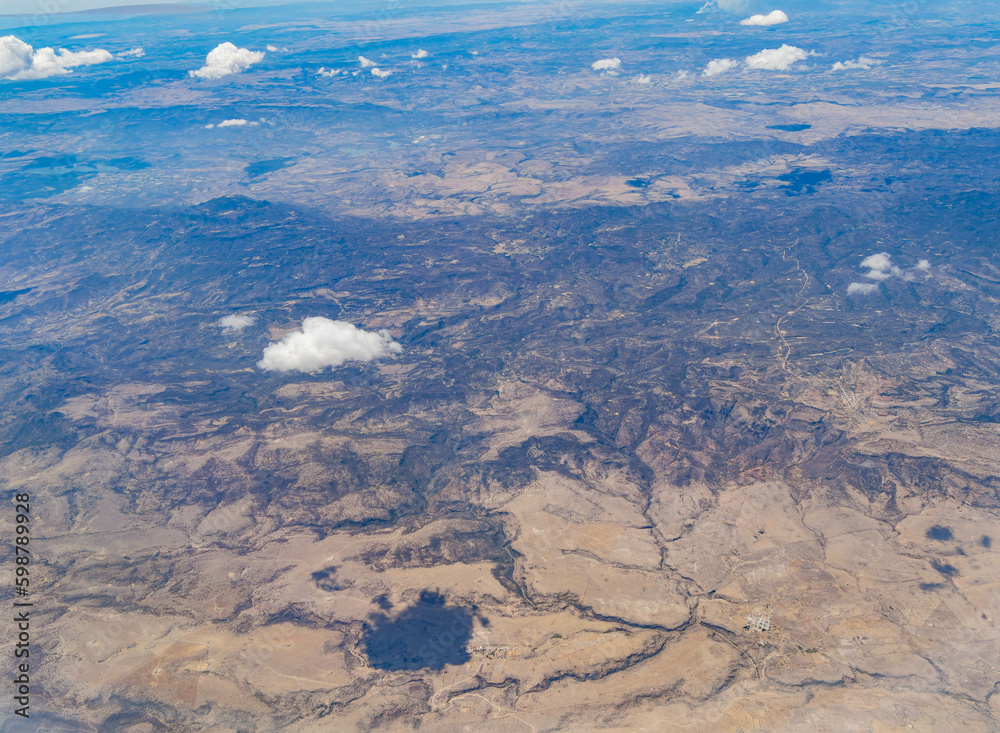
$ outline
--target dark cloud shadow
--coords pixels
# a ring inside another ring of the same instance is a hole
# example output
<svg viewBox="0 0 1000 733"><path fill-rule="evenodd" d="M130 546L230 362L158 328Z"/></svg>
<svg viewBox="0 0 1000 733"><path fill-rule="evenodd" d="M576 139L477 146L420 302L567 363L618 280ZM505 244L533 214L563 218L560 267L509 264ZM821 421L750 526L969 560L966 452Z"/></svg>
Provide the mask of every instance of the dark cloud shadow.
<svg viewBox="0 0 1000 733"><path fill-rule="evenodd" d="M947 541L953 539L953 534L950 528L939 525L935 525L926 530L926 536L930 539L941 541Z"/></svg>
<svg viewBox="0 0 1000 733"><path fill-rule="evenodd" d="M459 665L469 661L467 646L471 637L473 616L467 609L447 604L443 596L437 593L424 590L416 604L391 617L385 613L371 614L361 642L372 667L385 670L441 669L447 664Z"/></svg>

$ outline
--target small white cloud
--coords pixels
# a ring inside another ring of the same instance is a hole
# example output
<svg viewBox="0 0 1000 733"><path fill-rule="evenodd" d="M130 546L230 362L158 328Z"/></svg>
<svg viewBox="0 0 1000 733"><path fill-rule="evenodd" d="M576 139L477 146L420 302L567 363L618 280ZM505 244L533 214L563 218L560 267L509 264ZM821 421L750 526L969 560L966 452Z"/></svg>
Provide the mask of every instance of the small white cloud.
<svg viewBox="0 0 1000 733"><path fill-rule="evenodd" d="M426 58L430 56L429 52L423 49L418 49L417 51L411 54L411 58L416 59L422 59Z"/></svg>
<svg viewBox="0 0 1000 733"><path fill-rule="evenodd" d="M592 70L613 72L621 69L621 60L616 57L614 58L608 58L595 61L592 65Z"/></svg>
<svg viewBox="0 0 1000 733"><path fill-rule="evenodd" d="M680 70L676 75L674 80L679 82L684 81L692 77L691 73L686 70Z"/></svg>
<svg viewBox="0 0 1000 733"><path fill-rule="evenodd" d="M772 26L788 22L788 16L783 12L779 10L775 10L766 15L760 14L756 14L740 21L740 25L745 26Z"/></svg>
<svg viewBox="0 0 1000 733"><path fill-rule="evenodd" d="M358 61L362 68L375 67L377 63L363 56L359 56Z"/></svg>
<svg viewBox="0 0 1000 733"><path fill-rule="evenodd" d="M274 53L274 52L278 52L279 49L275 46L271 44L267 44L265 48L266 48L266 51Z"/></svg>
<svg viewBox="0 0 1000 733"><path fill-rule="evenodd" d="M848 295L858 294L861 295L869 295L879 290L877 284L853 282L848 285L847 292Z"/></svg>
<svg viewBox="0 0 1000 733"><path fill-rule="evenodd" d="M212 123L205 125L205 129L236 127L253 126L258 126L260 123L265 121L262 117L260 121L249 121L245 119L236 118L238 119L227 119L216 124Z"/></svg>
<svg viewBox="0 0 1000 733"><path fill-rule="evenodd" d="M254 324L256 320L254 317L246 315L230 315L222 317L217 324L222 327L227 332L231 332L240 333L248 327Z"/></svg>
<svg viewBox="0 0 1000 733"><path fill-rule="evenodd" d="M859 264L863 268L868 268L877 271L888 271L891 267L891 255L884 252L868 256Z"/></svg>
<svg viewBox="0 0 1000 733"><path fill-rule="evenodd" d="M725 58L710 60L702 72L704 76L711 77L721 75L739 65L736 60Z"/></svg>
<svg viewBox="0 0 1000 733"><path fill-rule="evenodd" d="M864 277L874 280L883 281L896 277L906 280L913 280L913 270L928 271L930 267L929 260L922 259L909 271L892 264L891 257L888 253L882 252L865 257L859 265L869 270Z"/></svg>
<svg viewBox="0 0 1000 733"><path fill-rule="evenodd" d="M640 73L636 78L635 76L635 82L639 84L647 84L651 83L651 76Z"/></svg>
<svg viewBox="0 0 1000 733"><path fill-rule="evenodd" d="M383 70L377 67L373 67L371 70L371 74L376 77L381 79L385 79L393 73L391 70Z"/></svg>
<svg viewBox="0 0 1000 733"><path fill-rule="evenodd" d="M868 70L880 63L879 61L865 56L861 56L855 60L850 60L843 62L837 62L832 65L831 70L835 71L848 70Z"/></svg>
<svg viewBox="0 0 1000 733"><path fill-rule="evenodd" d="M112 60L112 55L107 51L102 49L93 51L72 52L61 49L56 53L50 48L43 48L35 51L33 61L32 70L38 72L38 78L43 78L52 75L66 73L69 68L99 64Z"/></svg>
<svg viewBox="0 0 1000 733"><path fill-rule="evenodd" d="M68 74L71 68L104 63L113 59L111 53L103 49L75 52L60 49L56 51L49 47L36 49L12 35L0 37L0 79L17 80L27 80L42 79L58 75Z"/></svg>
<svg viewBox="0 0 1000 733"><path fill-rule="evenodd" d="M203 79L216 79L243 72L252 65L260 62L265 56L265 52L255 52L245 48L239 48L229 42L224 42L208 53L204 67L189 72L190 76Z"/></svg>
<svg viewBox="0 0 1000 733"><path fill-rule="evenodd" d="M139 58L145 56L144 48L140 47L136 47L126 51L117 53L115 57L116 59Z"/></svg>
<svg viewBox="0 0 1000 733"><path fill-rule="evenodd" d="M748 67L753 69L786 71L790 69L793 64L807 58L809 54L801 48L784 44L778 49L765 49L754 55L746 57L745 61Z"/></svg>
<svg viewBox="0 0 1000 733"><path fill-rule="evenodd" d="M321 67L317 72L318 75L322 77L328 78L336 76L340 74L342 70L336 69L326 69L325 67Z"/></svg>
<svg viewBox="0 0 1000 733"><path fill-rule="evenodd" d="M263 370L285 372L292 371L315 372L338 366L348 361L368 362L376 358L401 353L403 348L394 341L388 331L371 332L362 330L347 322L335 321L322 317L304 318L301 329L288 334L280 341L265 347L262 358L256 365Z"/></svg>

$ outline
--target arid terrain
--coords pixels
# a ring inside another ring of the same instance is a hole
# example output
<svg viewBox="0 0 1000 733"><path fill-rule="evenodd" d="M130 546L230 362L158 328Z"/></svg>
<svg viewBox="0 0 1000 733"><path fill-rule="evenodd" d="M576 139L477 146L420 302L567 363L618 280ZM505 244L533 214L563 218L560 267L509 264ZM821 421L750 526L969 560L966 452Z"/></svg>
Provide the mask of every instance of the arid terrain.
<svg viewBox="0 0 1000 733"><path fill-rule="evenodd" d="M994 730L998 712L998 461L994 284L1000 277L971 221L978 203L965 198L936 203L940 228L964 253L863 299L842 294L857 270L857 233L848 215L788 204L797 237L713 207L668 208L566 213L511 225L454 221L374 231L243 199L220 200L188 211L115 223L98 211L52 211L43 230L20 225L22 252L43 252L45 270L5 245L27 290L5 304L4 340L18 357L6 360L5 487L34 496L44 685L69 722L102 730L466 730L956 730ZM309 312L389 329L404 347L400 356L313 374L269 375L253 367L258 353ZM168 233L184 226L186 242L206 242L222 221L228 238L177 257ZM243 334L225 333L214 321L235 307L259 318ZM912 252L941 261L914 226ZM908 210L885 225L905 237ZM46 333L59 333L59 345L41 346Z"/></svg>

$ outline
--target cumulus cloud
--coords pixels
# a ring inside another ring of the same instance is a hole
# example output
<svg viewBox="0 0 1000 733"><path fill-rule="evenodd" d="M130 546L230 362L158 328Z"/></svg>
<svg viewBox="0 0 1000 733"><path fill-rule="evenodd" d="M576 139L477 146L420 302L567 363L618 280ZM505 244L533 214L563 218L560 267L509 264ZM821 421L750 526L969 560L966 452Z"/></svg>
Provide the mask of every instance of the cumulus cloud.
<svg viewBox="0 0 1000 733"><path fill-rule="evenodd" d="M862 268L866 268L873 272L886 273L893 267L891 263L891 255L884 252L871 255L863 259L860 265Z"/></svg>
<svg viewBox="0 0 1000 733"><path fill-rule="evenodd" d="M36 49L12 35L0 37L0 79L17 80L30 80L47 78L53 76L67 74L71 68L104 63L113 59L112 53L102 49L74 52L63 49L55 50L49 47Z"/></svg>
<svg viewBox="0 0 1000 733"><path fill-rule="evenodd" d="M347 322L331 320L323 317L304 318L301 328L288 334L280 341L267 346L257 366L263 370L285 372L292 371L315 372L338 366L348 361L368 362L376 358L401 353L402 347L394 341L388 331L371 332L360 329Z"/></svg>
<svg viewBox="0 0 1000 733"><path fill-rule="evenodd" d="M140 47L136 47L126 51L120 52L114 57L118 59L139 58L145 56L144 48Z"/></svg>
<svg viewBox="0 0 1000 733"><path fill-rule="evenodd" d="M745 26L772 26L788 22L788 16L783 12L779 10L775 10L766 15L760 14L756 14L740 21L740 25Z"/></svg>
<svg viewBox="0 0 1000 733"><path fill-rule="evenodd" d="M853 282L848 285L847 292L848 295L852 295L856 294L861 295L869 295L877 291L878 291L878 286L870 283L865 283Z"/></svg>
<svg viewBox="0 0 1000 733"><path fill-rule="evenodd" d="M371 70L371 74L376 77L382 79L386 78L393 73L391 70L383 70L377 67L373 67Z"/></svg>
<svg viewBox="0 0 1000 733"><path fill-rule="evenodd" d="M328 78L339 75L342 71L338 69L326 69L325 67L321 67L316 74L322 77Z"/></svg>
<svg viewBox="0 0 1000 733"><path fill-rule="evenodd" d="M245 119L228 119L216 124L209 123L204 127L207 129L232 127L255 126L261 124L256 121L251 122Z"/></svg>
<svg viewBox="0 0 1000 733"><path fill-rule="evenodd" d="M377 63L363 56L359 56L358 61L363 68L374 67Z"/></svg>
<svg viewBox="0 0 1000 733"><path fill-rule="evenodd" d="M788 71L793 64L808 57L808 53L802 49L784 43L779 49L765 49L754 55L746 57L745 62L748 67L754 69Z"/></svg>
<svg viewBox="0 0 1000 733"><path fill-rule="evenodd" d="M230 315L222 317L217 324L222 327L225 332L229 332L240 333L248 327L254 324L256 320L254 317L246 315Z"/></svg>
<svg viewBox="0 0 1000 733"><path fill-rule="evenodd" d="M205 66L197 70L189 71L190 76L203 79L216 79L243 72L252 65L260 62L265 56L265 52L255 52L245 48L239 48L229 42L224 42L207 54Z"/></svg>
<svg viewBox="0 0 1000 733"><path fill-rule="evenodd" d="M702 72L704 76L711 77L717 76L726 72L739 65L736 60L725 58L710 60Z"/></svg>
<svg viewBox="0 0 1000 733"><path fill-rule="evenodd" d="M651 76L640 73L635 79L635 82L639 84L647 84L651 83Z"/></svg>
<svg viewBox="0 0 1000 733"><path fill-rule="evenodd" d="M914 267L907 270L894 265L889 254L883 252L867 256L861 261L860 266L869 271L863 276L872 280L883 281L898 277L908 281L914 279L915 271L929 272L931 266L929 260L921 259Z"/></svg>
<svg viewBox="0 0 1000 733"><path fill-rule="evenodd" d="M278 48L271 44L267 44L265 48L267 52L277 52Z"/></svg>
<svg viewBox="0 0 1000 733"><path fill-rule="evenodd" d="M617 71L621 69L621 60L616 57L614 58L608 58L595 61L591 66L593 70L612 72Z"/></svg>
<svg viewBox="0 0 1000 733"><path fill-rule="evenodd" d="M423 49L418 49L417 51L411 54L411 58L416 59L422 59L426 58L430 56L429 52Z"/></svg>
<svg viewBox="0 0 1000 733"><path fill-rule="evenodd" d="M874 59L865 56L861 56L857 59L834 63L831 68L833 71L850 70L868 70L880 62Z"/></svg>

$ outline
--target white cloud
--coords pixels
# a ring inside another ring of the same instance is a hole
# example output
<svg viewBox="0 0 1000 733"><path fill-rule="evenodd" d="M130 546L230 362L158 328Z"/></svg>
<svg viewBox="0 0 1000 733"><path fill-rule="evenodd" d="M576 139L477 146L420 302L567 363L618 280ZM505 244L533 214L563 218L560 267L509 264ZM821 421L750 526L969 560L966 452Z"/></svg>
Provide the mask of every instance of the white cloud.
<svg viewBox="0 0 1000 733"><path fill-rule="evenodd" d="M363 68L374 67L377 63L363 56L359 56L358 61Z"/></svg>
<svg viewBox="0 0 1000 733"><path fill-rule="evenodd" d="M426 58L430 56L429 52L423 49L418 49L417 51L411 54L411 58L416 59L422 59Z"/></svg>
<svg viewBox="0 0 1000 733"><path fill-rule="evenodd" d="M888 253L882 252L865 257L859 265L869 270L864 277L874 280L881 281L888 280L894 277L899 277L909 281L913 279L913 270L928 271L931 266L928 260L922 259L910 270L905 270L893 264Z"/></svg>
<svg viewBox="0 0 1000 733"><path fill-rule="evenodd" d="M92 65L111 61L113 57L110 52L100 49L89 51L74 52L63 49L56 51L49 47L36 49L12 35L0 37L0 79L21 80L41 79L69 73L70 68Z"/></svg>
<svg viewBox="0 0 1000 733"><path fill-rule="evenodd" d="M884 252L868 256L863 259L860 265L863 268L868 268L877 271L886 271L890 269L891 265L891 255Z"/></svg>
<svg viewBox="0 0 1000 733"><path fill-rule="evenodd" d="M745 61L748 67L753 69L786 71L790 69L793 64L808 57L808 53L802 49L784 43L779 49L765 49L754 55L746 57Z"/></svg>
<svg viewBox="0 0 1000 733"><path fill-rule="evenodd" d="M256 320L254 317L246 315L229 315L223 317L218 321L218 325L222 327L227 332L241 333L246 328L254 324Z"/></svg>
<svg viewBox="0 0 1000 733"><path fill-rule="evenodd" d="M858 294L863 295L868 295L878 291L878 285L867 283L852 282L848 285L847 292L848 295Z"/></svg>
<svg viewBox="0 0 1000 733"><path fill-rule="evenodd" d="M865 56L861 56L857 59L834 63L831 68L833 71L850 70L868 70L880 63L879 61Z"/></svg>
<svg viewBox="0 0 1000 733"><path fill-rule="evenodd" d="M621 66L621 61L618 57L612 58L600 59L592 64L592 70L605 71L611 72L620 70Z"/></svg>
<svg viewBox="0 0 1000 733"><path fill-rule="evenodd" d="M647 84L651 83L651 76L640 73L635 79L635 82L639 84Z"/></svg>
<svg viewBox="0 0 1000 733"><path fill-rule="evenodd" d="M391 70L383 70L377 67L373 67L371 70L371 74L376 77L381 79L385 79L393 73Z"/></svg>
<svg viewBox="0 0 1000 733"><path fill-rule="evenodd" d="M126 51L116 54L115 58L119 59L134 58L140 58L146 55L142 47L136 47Z"/></svg>
<svg viewBox="0 0 1000 733"><path fill-rule="evenodd" d="M255 121L252 122L245 119L238 119L228 119L216 124L211 123L206 125L206 129L235 127L252 126L256 126L260 124L259 122Z"/></svg>
<svg viewBox="0 0 1000 733"><path fill-rule="evenodd" d="M739 64L736 60L725 58L710 60L702 72L704 76L713 77L724 73L732 69Z"/></svg>
<svg viewBox="0 0 1000 733"><path fill-rule="evenodd" d="M278 52L278 48L271 44L267 44L265 48L267 52Z"/></svg>
<svg viewBox="0 0 1000 733"><path fill-rule="evenodd" d="M288 334L280 341L267 346L257 366L264 370L285 372L292 371L315 372L331 367L336 367L348 361L370 361L376 358L402 352L402 347L394 341L388 331L371 332L362 330L347 322L335 321L322 317L304 318L301 329Z"/></svg>
<svg viewBox="0 0 1000 733"><path fill-rule="evenodd" d="M339 75L342 71L338 69L326 69L325 67L321 67L317 72L318 75L322 77L328 78Z"/></svg>
<svg viewBox="0 0 1000 733"><path fill-rule="evenodd" d="M771 26L788 22L788 16L780 10L775 10L766 15L760 14L755 14L739 22L741 26Z"/></svg>
<svg viewBox="0 0 1000 733"><path fill-rule="evenodd" d="M188 72L190 76L205 79L216 79L243 72L252 65L261 61L265 56L265 52L255 52L245 48L239 48L229 42L224 42L207 54L205 65L200 69Z"/></svg>
<svg viewBox="0 0 1000 733"><path fill-rule="evenodd" d="M680 70L677 74L674 80L679 82L684 81L691 78L691 73L686 70Z"/></svg>

